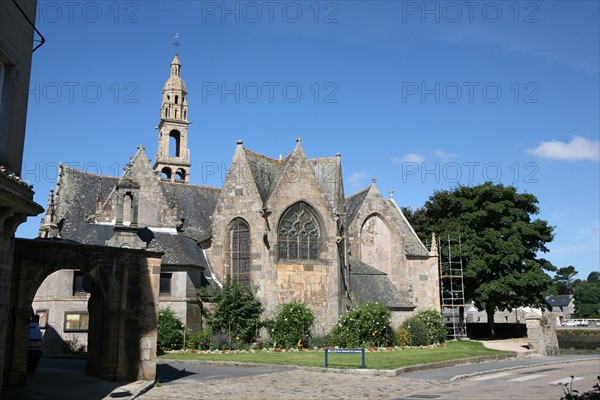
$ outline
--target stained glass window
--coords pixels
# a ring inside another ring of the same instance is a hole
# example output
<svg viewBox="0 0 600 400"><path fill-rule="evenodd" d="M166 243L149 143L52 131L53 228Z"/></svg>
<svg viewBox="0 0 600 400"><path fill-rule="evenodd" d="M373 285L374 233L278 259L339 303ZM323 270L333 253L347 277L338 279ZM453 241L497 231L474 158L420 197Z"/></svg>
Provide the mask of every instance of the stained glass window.
<svg viewBox="0 0 600 400"><path fill-rule="evenodd" d="M315 216L308 205L304 203L297 203L288 209L283 216L280 223L278 232L279 236L279 258L289 260L318 260L318 242L320 235L320 230L318 222Z"/></svg>
<svg viewBox="0 0 600 400"><path fill-rule="evenodd" d="M233 281L250 286L250 232L248 224L240 218L236 218L230 226L229 240L230 239L230 255L231 276Z"/></svg>

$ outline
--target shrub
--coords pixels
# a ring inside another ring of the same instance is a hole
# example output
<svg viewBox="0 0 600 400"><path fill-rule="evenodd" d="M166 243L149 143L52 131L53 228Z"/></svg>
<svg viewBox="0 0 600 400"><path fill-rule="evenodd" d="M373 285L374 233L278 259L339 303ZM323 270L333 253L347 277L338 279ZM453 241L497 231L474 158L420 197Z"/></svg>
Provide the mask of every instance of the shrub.
<svg viewBox="0 0 600 400"><path fill-rule="evenodd" d="M307 347L307 339L311 337L311 327L315 319L314 312L306 305L295 301L281 306L275 318L267 323L267 327L274 346L289 348L300 347Z"/></svg>
<svg viewBox="0 0 600 400"><path fill-rule="evenodd" d="M445 342L447 330L443 317L440 313L435 310L430 309L418 312L414 317L420 320L426 324L428 329L428 337L427 344L440 343Z"/></svg>
<svg viewBox="0 0 600 400"><path fill-rule="evenodd" d="M216 299L216 305L212 314L208 316L208 323L216 334L219 331L228 333L232 340L237 340L247 343L252 341L261 325L260 318L263 309L261 304L249 287L240 284L231 280L229 274L221 292Z"/></svg>
<svg viewBox="0 0 600 400"><path fill-rule="evenodd" d="M158 317L157 348L163 352L167 350L179 349L183 348L183 341L184 325L170 308L168 308L159 310Z"/></svg>
<svg viewBox="0 0 600 400"><path fill-rule="evenodd" d="M403 322L402 327L409 332L411 341L409 342L413 346L422 346L430 344L428 327L425 322L415 316L413 316Z"/></svg>
<svg viewBox="0 0 600 400"><path fill-rule="evenodd" d="M188 336L187 346L189 349L206 350L210 350L213 345L213 333L211 329L207 328L205 328L189 333Z"/></svg>
<svg viewBox="0 0 600 400"><path fill-rule="evenodd" d="M397 344L400 346L410 346L412 343L411 335L410 330L404 327L400 327L397 332L396 334L397 338Z"/></svg>
<svg viewBox="0 0 600 400"><path fill-rule="evenodd" d="M343 315L335 326L330 335L331 341L336 345L341 347L374 346L378 347L385 346L391 346L395 344L395 336L391 324L391 314L388 308L382 305L375 303L366 303L355 307L348 311Z"/></svg>

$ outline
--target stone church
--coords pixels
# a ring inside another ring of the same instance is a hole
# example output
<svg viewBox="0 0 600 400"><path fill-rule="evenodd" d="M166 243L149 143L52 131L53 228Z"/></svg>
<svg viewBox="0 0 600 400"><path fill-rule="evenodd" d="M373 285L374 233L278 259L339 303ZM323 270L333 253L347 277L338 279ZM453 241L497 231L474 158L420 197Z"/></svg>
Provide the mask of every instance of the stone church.
<svg viewBox="0 0 600 400"><path fill-rule="evenodd" d="M120 177L102 176L60 165L55 191L50 192L46 214L41 223L39 237L46 238L58 237L85 244L151 249L163 253L160 276L160 307L172 308L190 329L201 326L203 304L197 293L201 287L221 286L228 275L253 289L265 308L264 317L272 316L279 305L294 300L304 302L315 312L319 332L325 333L350 306L365 302L380 302L391 309L395 325L420 309L440 309L437 247L425 248L392 197L384 198L375 183L348 197L344 192L340 154L327 158L307 158L299 138L288 156L272 159L248 149L238 140L223 186L215 188L190 183L192 162L188 142L189 124L187 87L181 77L181 62L175 53L163 91L158 130L158 152L152 164L141 145ZM58 338L78 340L84 345L87 326L87 291L85 274L76 270L57 271L47 278L37 292L33 306L44 322L43 326Z"/></svg>

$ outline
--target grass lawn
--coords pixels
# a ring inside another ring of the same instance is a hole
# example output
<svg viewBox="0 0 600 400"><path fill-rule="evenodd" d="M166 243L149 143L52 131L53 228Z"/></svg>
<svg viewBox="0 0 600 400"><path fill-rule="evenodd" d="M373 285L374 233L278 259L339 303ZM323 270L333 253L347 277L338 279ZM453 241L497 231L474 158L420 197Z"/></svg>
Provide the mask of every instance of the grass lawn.
<svg viewBox="0 0 600 400"><path fill-rule="evenodd" d="M366 352L366 367L372 369L395 369L411 365L424 364L464 358L505 354L506 352L485 348L480 342L462 341L447 343L447 347L440 347L431 349L423 348L408 349L385 352ZM324 350L318 351L284 352L230 353L223 354L175 353L161 355L159 359L188 360L228 361L254 363L324 367ZM361 354L329 354L329 366L333 368L361 368Z"/></svg>

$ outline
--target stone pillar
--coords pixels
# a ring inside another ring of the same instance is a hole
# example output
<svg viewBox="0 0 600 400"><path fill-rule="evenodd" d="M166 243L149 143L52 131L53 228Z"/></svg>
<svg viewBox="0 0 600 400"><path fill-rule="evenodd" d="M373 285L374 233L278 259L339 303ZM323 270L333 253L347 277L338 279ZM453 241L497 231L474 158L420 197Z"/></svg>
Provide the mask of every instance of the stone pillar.
<svg viewBox="0 0 600 400"><path fill-rule="evenodd" d="M105 379L120 381L145 380L154 380L156 373L157 316L160 274L160 254L136 250L114 249L120 254L113 257L110 275L105 271L100 271L88 305L90 316L90 327L88 337L88 359L86 371L90 374Z"/></svg>
<svg viewBox="0 0 600 400"><path fill-rule="evenodd" d="M13 292L17 289L13 287L13 277L15 234L16 230L21 223L25 222L28 216L34 216L42 212L43 208L34 202L32 190L8 178L4 173L0 173L0 389L6 385L8 372L12 367L11 357L12 347L12 339L16 331L14 316L12 312L17 307L13 302Z"/></svg>
<svg viewBox="0 0 600 400"><path fill-rule="evenodd" d="M538 353L544 355L555 355L559 354L559 346L554 327L544 324L541 316L533 312L531 312L525 316L526 322L528 342L529 342L529 347Z"/></svg>

